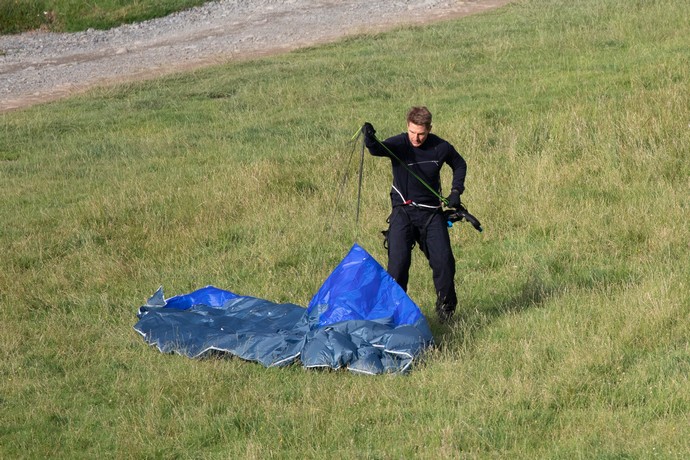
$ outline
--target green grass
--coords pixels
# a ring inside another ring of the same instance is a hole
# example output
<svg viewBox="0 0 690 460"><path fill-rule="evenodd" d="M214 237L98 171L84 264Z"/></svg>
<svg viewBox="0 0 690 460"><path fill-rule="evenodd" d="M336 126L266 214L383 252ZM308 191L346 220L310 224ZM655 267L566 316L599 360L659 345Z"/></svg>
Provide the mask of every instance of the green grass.
<svg viewBox="0 0 690 460"><path fill-rule="evenodd" d="M38 29L43 29L55 32L76 32L86 30L90 28L99 29L108 29L124 23L130 23L164 16L183 9L204 4L207 0L93 0L89 1L81 0L0 0L0 34L13 34Z"/></svg>
<svg viewBox="0 0 690 460"><path fill-rule="evenodd" d="M578 2L526 0L489 13L421 28L406 28L269 58L225 65L139 84L103 88L75 98L0 115L0 239L5 254L0 260L0 458L182 457L229 458L686 458L690 452L689 240L690 120L690 18L684 1L583 0ZM383 137L402 132L405 108L423 102L435 113L434 131L456 144L470 165L464 201L486 227L481 235L466 224L452 229L460 300L458 319L450 328L439 325L433 313L434 296L430 270L416 251L409 293L429 318L438 345L408 377L363 377L341 372L311 372L298 367L267 369L235 359L194 360L157 353L132 330L138 306L162 283L169 296L211 284L243 294L304 305L356 239L385 265L379 234L388 215L389 163L366 156L361 224L354 229L355 161L341 195L337 192L352 148L348 140L365 119L372 122Z"/></svg>

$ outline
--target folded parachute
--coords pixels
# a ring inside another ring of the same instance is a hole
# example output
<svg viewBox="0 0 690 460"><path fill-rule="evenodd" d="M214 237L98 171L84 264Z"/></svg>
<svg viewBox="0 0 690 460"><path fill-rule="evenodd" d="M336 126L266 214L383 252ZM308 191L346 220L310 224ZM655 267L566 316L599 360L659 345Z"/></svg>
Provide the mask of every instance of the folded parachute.
<svg viewBox="0 0 690 460"><path fill-rule="evenodd" d="M157 346L161 352L182 354L192 358L201 357L213 352L226 352L244 359L258 362L267 367L288 365L299 360L307 368L346 368L354 372L370 374L407 372L416 357L434 341L426 319L417 306L377 262L356 243L347 255L328 277L306 308L291 304L279 304L253 297L243 296L211 286L166 300L160 288L139 311L139 320L134 327L149 344Z"/></svg>

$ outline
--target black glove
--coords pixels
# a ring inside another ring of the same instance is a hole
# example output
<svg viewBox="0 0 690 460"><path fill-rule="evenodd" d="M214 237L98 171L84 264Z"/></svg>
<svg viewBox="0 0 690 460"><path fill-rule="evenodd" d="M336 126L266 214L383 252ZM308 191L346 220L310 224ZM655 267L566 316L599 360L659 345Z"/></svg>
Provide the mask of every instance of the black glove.
<svg viewBox="0 0 690 460"><path fill-rule="evenodd" d="M461 206L460 193L457 189L453 189L446 199L447 201L447 206L450 208L459 209Z"/></svg>
<svg viewBox="0 0 690 460"><path fill-rule="evenodd" d="M361 130L365 137L374 139L376 131L371 123L367 122L365 122L362 127Z"/></svg>

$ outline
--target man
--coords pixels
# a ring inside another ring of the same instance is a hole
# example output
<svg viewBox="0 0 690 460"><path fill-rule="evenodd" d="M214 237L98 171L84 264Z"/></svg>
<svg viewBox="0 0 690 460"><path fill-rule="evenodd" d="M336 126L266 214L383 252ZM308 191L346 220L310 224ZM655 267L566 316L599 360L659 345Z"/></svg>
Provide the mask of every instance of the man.
<svg viewBox="0 0 690 460"><path fill-rule="evenodd" d="M391 192L392 211L389 219L389 228L386 233L388 252L388 273L407 291L412 249L417 242L430 263L437 297L436 311L440 321L444 324L450 320L456 309L457 299L454 283L455 261L451 247L447 223L442 210L440 169L445 163L453 169L451 191L446 199L448 207L457 208L461 205L460 196L463 192L466 173L466 162L450 143L431 133L432 125L432 115L426 107L412 107L407 114L407 131L381 142L375 136L376 131L370 123L365 123L362 128L365 138L365 144L372 155L391 158L393 181Z"/></svg>

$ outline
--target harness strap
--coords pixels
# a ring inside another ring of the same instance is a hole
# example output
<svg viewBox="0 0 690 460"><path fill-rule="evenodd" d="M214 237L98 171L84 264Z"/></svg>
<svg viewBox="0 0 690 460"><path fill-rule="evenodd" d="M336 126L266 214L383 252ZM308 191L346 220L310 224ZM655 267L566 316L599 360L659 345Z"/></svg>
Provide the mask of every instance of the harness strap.
<svg viewBox="0 0 690 460"><path fill-rule="evenodd" d="M389 249L388 244L388 236L392 222L400 211L407 213L405 209L408 206L413 206L423 211L429 212L429 216L424 225L419 230L419 242L420 248L427 256L426 241L427 229L436 214L443 214L440 207L436 208L430 207L422 208L410 201L400 204L394 205L391 213L386 220L388 227L386 230L382 230L381 233L383 236L383 247L387 250Z"/></svg>
<svg viewBox="0 0 690 460"><path fill-rule="evenodd" d="M417 203L410 199L406 199L400 191L393 184L392 188L400 197L403 203L398 205L394 205L394 207L401 206L412 206L428 210L433 210L440 209L442 205L434 206L421 204Z"/></svg>

